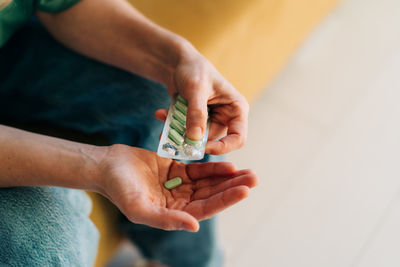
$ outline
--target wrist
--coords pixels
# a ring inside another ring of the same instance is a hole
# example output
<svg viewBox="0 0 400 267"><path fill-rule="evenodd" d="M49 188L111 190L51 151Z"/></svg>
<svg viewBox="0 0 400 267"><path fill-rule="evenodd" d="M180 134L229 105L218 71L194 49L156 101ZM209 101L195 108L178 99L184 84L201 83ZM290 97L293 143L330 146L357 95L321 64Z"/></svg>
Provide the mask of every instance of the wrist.
<svg viewBox="0 0 400 267"><path fill-rule="evenodd" d="M196 50L189 41L182 37L173 33L167 32L165 33L165 41L162 43L161 48L156 49L158 54L157 57L160 61L159 63L161 67L161 75L157 80L162 83L169 87L173 84L173 77L176 69L179 65L188 55L193 53Z"/></svg>
<svg viewBox="0 0 400 267"><path fill-rule="evenodd" d="M190 60L189 59L197 57L199 53L195 47L186 39L180 36L173 34L168 43L168 49L164 51L168 51L164 54L168 56L164 59L167 59L162 63L168 67L164 69L166 70L163 74L160 82L164 84L169 88L175 88L175 80L174 82L176 70L183 62Z"/></svg>
<svg viewBox="0 0 400 267"><path fill-rule="evenodd" d="M109 150L109 146L98 146L88 145L80 150L81 154L82 161L84 162L84 165L82 177L84 177L84 188L83 189L100 193L104 193L103 188L101 182L101 169L102 163L105 159L107 155Z"/></svg>

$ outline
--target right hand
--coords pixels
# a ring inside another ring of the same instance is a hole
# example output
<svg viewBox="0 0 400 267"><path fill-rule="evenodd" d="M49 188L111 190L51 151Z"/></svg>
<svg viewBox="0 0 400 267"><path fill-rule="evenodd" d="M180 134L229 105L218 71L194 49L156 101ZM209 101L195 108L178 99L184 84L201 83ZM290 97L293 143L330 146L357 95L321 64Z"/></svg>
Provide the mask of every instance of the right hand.
<svg viewBox="0 0 400 267"><path fill-rule="evenodd" d="M164 81L167 86L171 96L178 93L188 101L188 105L186 127L187 127L186 134L189 139L194 140L201 140L205 132L208 118L207 105L212 106L212 113L210 117L210 126L207 145L205 153L217 155L225 154L242 147L246 142L248 127L248 118L249 106L246 100L217 70L210 62L195 49L192 45L188 44L182 51L179 62L173 70L168 80ZM159 109L155 115L157 119L164 120L168 111L163 109Z"/></svg>

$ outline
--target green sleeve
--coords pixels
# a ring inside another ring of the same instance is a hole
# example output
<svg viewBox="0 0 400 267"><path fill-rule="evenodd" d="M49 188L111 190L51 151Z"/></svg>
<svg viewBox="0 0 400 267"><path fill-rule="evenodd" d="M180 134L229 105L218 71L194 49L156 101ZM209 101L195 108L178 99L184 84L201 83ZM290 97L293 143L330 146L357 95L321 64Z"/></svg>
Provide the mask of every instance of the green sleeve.
<svg viewBox="0 0 400 267"><path fill-rule="evenodd" d="M34 10L38 10L53 13L60 12L72 6L81 0L14 0L2 10L0 10L0 48L5 44L15 31L19 28L31 18Z"/></svg>
<svg viewBox="0 0 400 267"><path fill-rule="evenodd" d="M41 11L54 13L62 11L72 6L81 0L37 0L36 3L36 9Z"/></svg>

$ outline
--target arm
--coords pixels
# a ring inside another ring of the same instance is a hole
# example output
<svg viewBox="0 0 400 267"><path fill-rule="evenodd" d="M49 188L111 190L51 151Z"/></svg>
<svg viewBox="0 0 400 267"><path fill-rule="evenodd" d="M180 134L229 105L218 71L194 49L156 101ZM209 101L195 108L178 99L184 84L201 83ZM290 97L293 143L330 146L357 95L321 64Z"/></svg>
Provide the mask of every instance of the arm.
<svg viewBox="0 0 400 267"><path fill-rule="evenodd" d="M186 46L191 46L184 39L158 26L150 21L133 8L126 0L83 0L65 11L57 14L42 12L37 12L38 17L42 23L54 37L73 50L106 63L157 81L163 83L171 78L173 70L177 65L181 54Z"/></svg>
<svg viewBox="0 0 400 267"><path fill-rule="evenodd" d="M123 0L83 0L66 11L56 14L37 12L38 17L47 29L59 40L70 48L88 56L123 69L157 81L166 85L171 95L178 92L189 101L187 121L187 135L191 140L200 140L205 131L207 116L207 105L214 105L211 127L206 152L214 154L222 154L241 147L246 141L247 129L248 104L242 95L227 81L218 72L190 43L183 38L151 22L137 11L127 2ZM164 119L166 111L162 110L155 115L160 119Z"/></svg>
<svg viewBox="0 0 400 267"><path fill-rule="evenodd" d="M90 190L100 193L112 201L131 221L167 230L173 230L184 229L190 231L197 231L199 227L198 221L206 219L246 197L250 187L256 186L257 178L251 171L236 171L233 165L229 163L206 163L185 165L168 159L158 157L155 153L145 150L122 145L115 145L107 147L101 147L83 144L31 133L0 125L0 187L27 186L58 186ZM183 185L170 191L162 187L165 181L177 176L183 177Z"/></svg>
<svg viewBox="0 0 400 267"><path fill-rule="evenodd" d="M94 179L97 175L96 171L96 167L105 153L105 149L90 145L82 144L32 133L1 125L0 126L0 187L25 186L40 186L49 185L74 188L97 191Z"/></svg>

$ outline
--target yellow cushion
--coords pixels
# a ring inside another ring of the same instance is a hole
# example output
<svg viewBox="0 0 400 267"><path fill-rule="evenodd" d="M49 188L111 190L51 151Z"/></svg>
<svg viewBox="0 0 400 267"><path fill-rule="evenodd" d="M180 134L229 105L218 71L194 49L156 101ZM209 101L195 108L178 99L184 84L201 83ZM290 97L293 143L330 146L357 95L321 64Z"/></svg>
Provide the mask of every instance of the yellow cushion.
<svg viewBox="0 0 400 267"><path fill-rule="evenodd" d="M200 0L129 0L134 6L152 20L161 25L185 37L193 43L217 68L234 86L246 96L248 100L253 100L261 90L277 73L283 66L291 54L312 29L334 6L337 0Z"/></svg>
<svg viewBox="0 0 400 267"><path fill-rule="evenodd" d="M122 239L122 237L117 228L119 216L119 212L117 208L110 202L107 199L96 193L91 192L87 192L90 197L91 197L93 204L92 212L90 216L91 219L94 223L99 231L100 235L100 239L99 243L98 252L95 265L97 267L103 267L111 258L115 252Z"/></svg>

